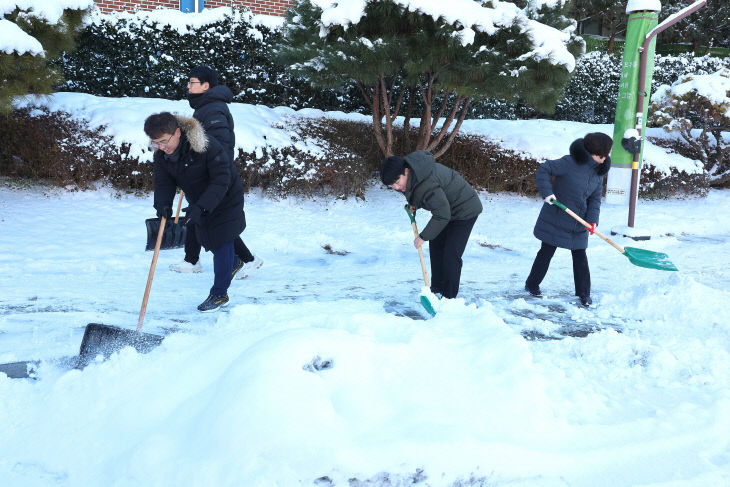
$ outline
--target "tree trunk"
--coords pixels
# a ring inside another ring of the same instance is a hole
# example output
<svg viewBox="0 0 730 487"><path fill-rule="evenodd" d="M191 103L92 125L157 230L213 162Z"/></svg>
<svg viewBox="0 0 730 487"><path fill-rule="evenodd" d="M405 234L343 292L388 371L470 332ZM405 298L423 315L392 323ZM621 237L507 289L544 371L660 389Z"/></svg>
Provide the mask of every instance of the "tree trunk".
<svg viewBox="0 0 730 487"><path fill-rule="evenodd" d="M410 142L410 121L412 117L414 104L413 101L416 89L416 87L414 86L408 88L408 101L406 110L406 114L404 120L403 131L404 129L403 139L401 147L401 153L406 154L410 152L411 143Z"/></svg>

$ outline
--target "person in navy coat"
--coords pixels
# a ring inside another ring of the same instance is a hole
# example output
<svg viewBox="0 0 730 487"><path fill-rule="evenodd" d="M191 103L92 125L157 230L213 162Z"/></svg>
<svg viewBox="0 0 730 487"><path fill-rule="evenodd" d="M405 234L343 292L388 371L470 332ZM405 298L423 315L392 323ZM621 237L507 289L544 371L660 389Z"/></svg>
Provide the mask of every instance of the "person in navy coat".
<svg viewBox="0 0 730 487"><path fill-rule="evenodd" d="M590 273L586 252L589 233L593 235L599 219L603 181L611 166L610 153L613 141L608 135L601 133L589 133L584 137L576 140L570 145L569 154L559 159L544 162L538 169L536 179L539 194L545 201L535 225L533 233L542 243L525 284L525 289L534 296L541 296L540 285L548 270L552 257L558 247L571 250L572 255L575 292L583 306L592 305ZM591 224L589 229L585 227L553 203L556 199Z"/></svg>

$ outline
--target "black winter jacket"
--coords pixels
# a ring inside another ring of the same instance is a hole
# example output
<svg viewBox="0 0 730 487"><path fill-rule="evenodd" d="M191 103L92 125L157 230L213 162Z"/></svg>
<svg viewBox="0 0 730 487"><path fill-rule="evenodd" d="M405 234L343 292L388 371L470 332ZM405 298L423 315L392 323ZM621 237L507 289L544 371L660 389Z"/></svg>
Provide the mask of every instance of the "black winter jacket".
<svg viewBox="0 0 730 487"><path fill-rule="evenodd" d="M243 231L246 225L243 204L244 189L238 172L220 144L214 139L208 137L199 122L192 118L177 116L182 132L179 161L165 159L163 151L157 150L154 154L154 205L156 209L171 207L177 186L183 190L189 204L197 204L203 211L201 222L196 228L196 234L201 244L208 250L216 249L225 243L231 241Z"/></svg>
<svg viewBox="0 0 730 487"><path fill-rule="evenodd" d="M574 141L569 148L570 154L559 159L544 162L538 169L536 178L538 190L543 199L554 193L556 199L588 222L598 224L600 211L603 177L610 169L611 161L609 156L603 163L596 162L585 148L582 138ZM555 205L544 203L534 228L534 236L545 243L559 247L573 250L586 249L588 241L588 231L572 217ZM549 179L553 176L552 185Z"/></svg>
<svg viewBox="0 0 730 487"><path fill-rule="evenodd" d="M207 135L217 140L224 148L228 156L233 160L235 145L234 122L229 109L227 105L232 102L233 96L231 91L228 87L221 85L216 85L205 92L197 95L189 94L188 99L190 105L194 110L193 117L201 123Z"/></svg>

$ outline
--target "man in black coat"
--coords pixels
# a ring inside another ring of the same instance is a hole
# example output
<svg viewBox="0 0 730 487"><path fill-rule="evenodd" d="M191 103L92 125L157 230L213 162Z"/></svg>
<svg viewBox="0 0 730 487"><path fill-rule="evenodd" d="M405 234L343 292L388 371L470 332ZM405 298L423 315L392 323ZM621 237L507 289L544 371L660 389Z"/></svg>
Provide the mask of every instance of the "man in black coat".
<svg viewBox="0 0 730 487"><path fill-rule="evenodd" d="M218 76L216 71L206 66L199 66L191 70L188 83L188 100L190 105L194 110L193 117L201 123L207 135L213 138L222 145L227 156L233 161L235 144L234 122L228 106L232 101L233 94L229 88L218 84ZM177 272L202 272L202 267L199 260L201 246L194 231L188 230L185 246L185 257L182 262L170 265L170 269ZM252 271L260 267L262 263L261 259L254 256L239 236L234 239L234 248L237 258L234 273L239 278L245 277Z"/></svg>
<svg viewBox="0 0 730 487"><path fill-rule="evenodd" d="M583 306L592 305L590 274L586 252L588 241L588 233L593 234L599 219L603 181L604 175L609 171L611 164L610 153L613 141L608 135L601 133L589 133L583 138L575 140L570 146L569 154L559 159L544 162L538 169L536 179L539 193L545 200L534 229L533 233L542 243L525 284L525 289L534 296L541 296L539 286L546 274L551 260L557 247L570 249L572 254L575 292ZM553 203L556 199L589 223L590 227L584 227L573 218Z"/></svg>
<svg viewBox="0 0 730 487"><path fill-rule="evenodd" d="M207 136L200 123L196 119L175 116L167 111L147 117L143 129L157 149L154 154L154 204L158 217L171 218L173 199L178 186L184 191L189 204L185 211L185 223L205 249L213 253L214 269L214 283L206 300L197 307L201 312L212 311L228 304L229 299L227 291L233 277L236 263L233 241L245 229L245 215L243 209L243 184L237 171L224 149L215 139Z"/></svg>

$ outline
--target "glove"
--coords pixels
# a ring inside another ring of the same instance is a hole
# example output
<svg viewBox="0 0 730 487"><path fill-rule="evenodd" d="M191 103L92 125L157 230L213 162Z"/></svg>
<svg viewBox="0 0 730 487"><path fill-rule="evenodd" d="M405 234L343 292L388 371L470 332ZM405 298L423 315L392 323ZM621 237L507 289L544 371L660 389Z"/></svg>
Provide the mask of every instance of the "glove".
<svg viewBox="0 0 730 487"><path fill-rule="evenodd" d="M552 205L554 201L556 201L557 200L554 194L552 194L543 199L546 203Z"/></svg>
<svg viewBox="0 0 730 487"><path fill-rule="evenodd" d="M203 211L198 205L193 204L183 209L186 215L186 220L185 225L191 224L198 224L200 223Z"/></svg>
<svg viewBox="0 0 730 487"><path fill-rule="evenodd" d="M596 223L589 223L586 227L586 228L592 236L593 235L597 227Z"/></svg>
<svg viewBox="0 0 730 487"><path fill-rule="evenodd" d="M156 214L158 218L163 218L170 219L172 216L172 208L169 206L165 206L161 208L157 208L157 210Z"/></svg>

